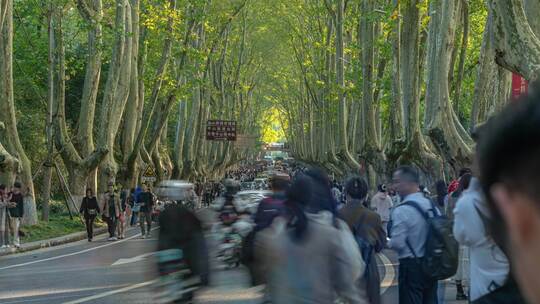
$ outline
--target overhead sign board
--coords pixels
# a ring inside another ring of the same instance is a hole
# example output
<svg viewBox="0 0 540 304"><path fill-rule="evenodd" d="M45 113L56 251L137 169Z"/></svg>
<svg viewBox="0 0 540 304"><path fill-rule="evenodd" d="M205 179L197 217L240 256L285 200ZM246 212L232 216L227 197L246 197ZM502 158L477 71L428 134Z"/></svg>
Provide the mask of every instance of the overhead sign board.
<svg viewBox="0 0 540 304"><path fill-rule="evenodd" d="M236 130L236 121L216 120L208 120L206 127L206 140L223 141L236 141L237 137Z"/></svg>
<svg viewBox="0 0 540 304"><path fill-rule="evenodd" d="M238 134L237 137L237 139L235 143L235 147L240 148L250 148L255 147L257 142L256 143L257 136L253 136L247 135Z"/></svg>

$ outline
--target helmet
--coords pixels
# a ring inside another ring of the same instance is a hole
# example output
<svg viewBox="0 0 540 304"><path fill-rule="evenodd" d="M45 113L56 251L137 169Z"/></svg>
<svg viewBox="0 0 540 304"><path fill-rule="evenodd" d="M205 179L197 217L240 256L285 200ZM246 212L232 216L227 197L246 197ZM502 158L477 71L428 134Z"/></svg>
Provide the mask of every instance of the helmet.
<svg viewBox="0 0 540 304"><path fill-rule="evenodd" d="M237 181L233 179L228 178L223 181L223 185L224 185L226 193L231 194L236 194L240 189L240 183Z"/></svg>

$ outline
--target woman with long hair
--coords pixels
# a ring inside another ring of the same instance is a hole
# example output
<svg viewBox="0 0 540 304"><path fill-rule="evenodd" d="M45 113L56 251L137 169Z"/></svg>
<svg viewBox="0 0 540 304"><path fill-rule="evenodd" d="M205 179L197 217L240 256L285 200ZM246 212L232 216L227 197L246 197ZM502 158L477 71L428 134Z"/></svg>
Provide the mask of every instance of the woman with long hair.
<svg viewBox="0 0 540 304"><path fill-rule="evenodd" d="M331 199L330 184L325 182L327 178L320 170L313 170L296 178L287 193L286 205L289 211L288 215L276 218L270 227L260 232L256 239L255 254L263 259L268 277L268 286L269 296L273 304L304 303L332 303L339 298L351 303L366 303L366 298L361 295L356 282L364 272L365 266L353 236L345 222L335 216L335 202Z"/></svg>
<svg viewBox="0 0 540 304"><path fill-rule="evenodd" d="M85 225L86 225L88 241L91 242L93 239L93 226L95 219L100 212L100 209L96 197L95 197L91 188L86 189L86 195L83 199L82 204L81 202L80 212L83 216L85 220Z"/></svg>

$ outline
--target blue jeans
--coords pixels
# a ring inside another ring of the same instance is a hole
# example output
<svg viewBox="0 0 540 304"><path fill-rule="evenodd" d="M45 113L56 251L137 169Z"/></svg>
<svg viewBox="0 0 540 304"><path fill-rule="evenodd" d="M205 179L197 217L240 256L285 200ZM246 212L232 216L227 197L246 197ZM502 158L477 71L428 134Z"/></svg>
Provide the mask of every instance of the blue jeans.
<svg viewBox="0 0 540 304"><path fill-rule="evenodd" d="M399 304L437 304L437 288L438 282L427 278L420 269L418 260L413 258L407 258L403 259L400 259L398 284L399 282Z"/></svg>
<svg viewBox="0 0 540 304"><path fill-rule="evenodd" d="M132 212L132 214L130 222L130 226L133 226L137 224L138 222L138 212Z"/></svg>
<svg viewBox="0 0 540 304"><path fill-rule="evenodd" d="M437 292L438 296L438 304L444 304L445 292L445 285L444 281L439 281L438 284L438 288Z"/></svg>

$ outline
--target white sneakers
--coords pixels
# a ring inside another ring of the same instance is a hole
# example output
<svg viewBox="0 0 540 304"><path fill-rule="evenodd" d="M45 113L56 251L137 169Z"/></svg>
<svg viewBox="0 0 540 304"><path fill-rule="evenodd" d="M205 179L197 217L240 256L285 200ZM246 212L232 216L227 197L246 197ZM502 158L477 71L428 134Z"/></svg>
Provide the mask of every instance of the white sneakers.
<svg viewBox="0 0 540 304"><path fill-rule="evenodd" d="M117 241L118 240L117 237L111 237L107 239L110 241Z"/></svg>
<svg viewBox="0 0 540 304"><path fill-rule="evenodd" d="M11 245L4 245L0 246L0 249L17 248L20 248L20 245L13 245L9 244Z"/></svg>

